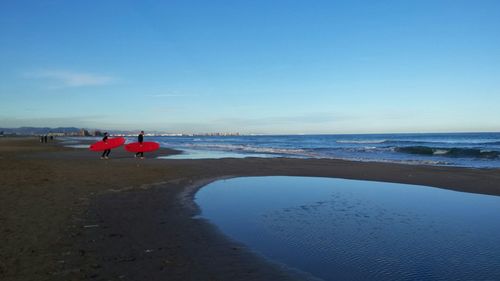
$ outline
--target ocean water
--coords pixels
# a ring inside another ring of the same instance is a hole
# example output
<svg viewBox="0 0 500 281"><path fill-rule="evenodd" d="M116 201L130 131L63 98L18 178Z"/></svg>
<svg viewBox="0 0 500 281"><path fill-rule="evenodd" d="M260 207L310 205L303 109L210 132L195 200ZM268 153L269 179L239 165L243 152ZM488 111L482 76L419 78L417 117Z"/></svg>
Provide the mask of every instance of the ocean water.
<svg viewBox="0 0 500 281"><path fill-rule="evenodd" d="M187 152L174 158L210 158L233 157L287 157L310 158L325 158L367 161L390 162L412 164L460 166L479 168L500 168L500 133L447 133L445 134L375 134L353 135L285 135L239 136L217 137L212 136L178 137L148 137L148 139L160 142L162 146L182 150Z"/></svg>
<svg viewBox="0 0 500 281"><path fill-rule="evenodd" d="M218 181L203 187L194 197L201 210L200 217L210 221L229 237L244 244L260 255L325 280L500 280L500 220L500 197L465 193L422 186L327 178L295 177L246 177Z"/></svg>

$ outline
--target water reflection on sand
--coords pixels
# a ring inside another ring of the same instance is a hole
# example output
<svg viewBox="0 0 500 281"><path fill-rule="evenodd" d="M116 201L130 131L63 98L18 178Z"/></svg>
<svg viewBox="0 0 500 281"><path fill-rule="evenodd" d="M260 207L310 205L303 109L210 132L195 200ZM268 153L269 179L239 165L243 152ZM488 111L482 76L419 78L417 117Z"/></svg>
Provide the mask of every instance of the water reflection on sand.
<svg viewBox="0 0 500 281"><path fill-rule="evenodd" d="M249 177L215 182L203 188L196 194L196 202L201 206L202 216L218 226L225 234L267 257L327 280L496 280L500 277L500 265L497 261L500 251L500 223L497 218L500 213L500 197L472 194L420 186L339 179L296 177Z"/></svg>

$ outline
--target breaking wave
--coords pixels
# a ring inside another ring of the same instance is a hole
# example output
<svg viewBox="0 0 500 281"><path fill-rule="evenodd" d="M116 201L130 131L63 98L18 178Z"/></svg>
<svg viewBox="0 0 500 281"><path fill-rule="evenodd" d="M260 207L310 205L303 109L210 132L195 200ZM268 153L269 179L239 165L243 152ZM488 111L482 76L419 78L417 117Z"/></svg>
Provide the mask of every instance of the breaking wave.
<svg viewBox="0 0 500 281"><path fill-rule="evenodd" d="M184 146L195 149L227 151L250 153L277 154L282 155L313 156L305 150L301 149L274 148L272 147L260 147L247 145L225 144L188 144Z"/></svg>
<svg viewBox="0 0 500 281"><path fill-rule="evenodd" d="M500 151L478 149L474 148L442 148L423 146L408 146L406 147L396 147L394 151L405 153L422 155L437 156L457 157L472 158L483 158L489 159L498 158L500 155Z"/></svg>
<svg viewBox="0 0 500 281"><path fill-rule="evenodd" d="M461 145L500 145L500 141L446 141L444 140L440 141L418 140L337 140L336 143L345 144L389 144L400 145L404 145L435 144L444 144L448 145L452 144Z"/></svg>

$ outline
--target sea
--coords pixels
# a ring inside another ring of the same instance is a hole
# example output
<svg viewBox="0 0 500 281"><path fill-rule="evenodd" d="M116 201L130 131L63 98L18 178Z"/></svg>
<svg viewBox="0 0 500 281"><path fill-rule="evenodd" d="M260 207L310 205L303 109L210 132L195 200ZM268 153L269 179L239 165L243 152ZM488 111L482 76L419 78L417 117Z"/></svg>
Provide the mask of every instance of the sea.
<svg viewBox="0 0 500 281"><path fill-rule="evenodd" d="M182 154L170 158L185 159L236 157L279 157L339 159L360 161L387 162L422 165L456 166L478 168L500 168L500 133L494 133L432 133L410 134L352 134L318 135L253 135L231 136L173 136L147 137L146 140L159 142L161 146L181 150Z"/></svg>

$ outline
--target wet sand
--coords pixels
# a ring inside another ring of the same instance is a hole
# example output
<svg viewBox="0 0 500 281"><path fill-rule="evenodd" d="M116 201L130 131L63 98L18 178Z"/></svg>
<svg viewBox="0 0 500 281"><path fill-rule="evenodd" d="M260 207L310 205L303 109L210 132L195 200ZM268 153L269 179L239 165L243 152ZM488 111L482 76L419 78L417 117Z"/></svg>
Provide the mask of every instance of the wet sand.
<svg viewBox="0 0 500 281"><path fill-rule="evenodd" d="M66 148L56 143L42 144L35 138L0 138L0 276L0 280L304 280L307 276L289 272L279 265L265 261L235 242L228 240L206 221L191 218L199 212L192 199L197 189L210 181L226 177L280 175L334 177L426 185L466 192L500 195L500 169L478 169L420 166L319 159L253 158L240 159L180 160L156 159L152 157L178 153L164 148L154 154L147 154L144 160L135 159L121 149L111 151L111 160L100 160L99 155L84 149Z"/></svg>

